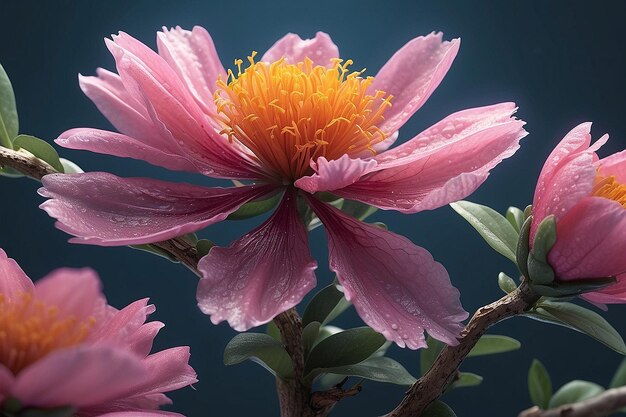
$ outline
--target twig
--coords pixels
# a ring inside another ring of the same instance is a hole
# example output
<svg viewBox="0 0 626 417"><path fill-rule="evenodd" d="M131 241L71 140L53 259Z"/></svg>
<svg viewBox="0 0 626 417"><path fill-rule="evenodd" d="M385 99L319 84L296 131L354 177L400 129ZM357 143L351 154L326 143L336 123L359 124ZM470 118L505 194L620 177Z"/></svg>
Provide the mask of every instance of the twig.
<svg viewBox="0 0 626 417"><path fill-rule="evenodd" d="M526 410L519 414L519 417L604 417L613 413L626 406L626 387L621 387L610 389L598 395L583 401L576 403L564 405L557 408L545 410L536 407Z"/></svg>
<svg viewBox="0 0 626 417"><path fill-rule="evenodd" d="M444 347L429 371L414 384L406 394L401 403L384 417L417 417L434 401L442 395L446 388L455 376L460 365L467 355L490 326L505 319L524 312L534 305L539 298L524 281L519 288L497 301L481 308L477 311L461 334L458 345Z"/></svg>
<svg viewBox="0 0 626 417"><path fill-rule="evenodd" d="M29 177L39 180L45 175L54 173L58 173L53 167L29 153L21 151L17 151L6 148L0 147L0 166L5 167L10 167Z"/></svg>

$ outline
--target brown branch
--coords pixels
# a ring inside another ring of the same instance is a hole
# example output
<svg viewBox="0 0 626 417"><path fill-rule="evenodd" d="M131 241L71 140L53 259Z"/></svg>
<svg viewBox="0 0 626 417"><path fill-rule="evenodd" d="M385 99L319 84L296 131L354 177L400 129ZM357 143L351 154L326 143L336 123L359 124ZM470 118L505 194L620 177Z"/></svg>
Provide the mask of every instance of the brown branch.
<svg viewBox="0 0 626 417"><path fill-rule="evenodd" d="M0 147L0 166L13 168L23 174L35 179L40 180L43 176L48 174L57 173L55 169L47 163L41 160L29 153L21 150L17 151L2 147Z"/></svg>
<svg viewBox="0 0 626 417"><path fill-rule="evenodd" d="M482 307L477 311L461 334L458 346L445 346L428 372L415 383L406 394L401 403L384 417L418 417L434 401L440 397L455 376L461 363L490 326L505 319L524 312L531 308L540 297L531 290L525 280L517 289L501 299L489 305Z"/></svg>
<svg viewBox="0 0 626 417"><path fill-rule="evenodd" d="M545 410L536 407L526 410L519 414L519 417L604 417L613 413L626 406L626 387L621 387L610 389L598 395L583 401L576 403L564 405L557 408Z"/></svg>

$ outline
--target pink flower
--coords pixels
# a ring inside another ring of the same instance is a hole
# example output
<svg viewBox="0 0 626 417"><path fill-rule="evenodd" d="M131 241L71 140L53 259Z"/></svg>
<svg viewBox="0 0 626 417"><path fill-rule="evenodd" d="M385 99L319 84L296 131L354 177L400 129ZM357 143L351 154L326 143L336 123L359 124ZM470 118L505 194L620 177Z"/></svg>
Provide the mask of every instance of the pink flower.
<svg viewBox="0 0 626 417"><path fill-rule="evenodd" d="M626 150L599 160L596 151L609 139L607 134L591 145L591 123L583 123L569 132L550 155L541 172L534 197L530 241L532 242L540 222L549 215L554 215L556 222L556 242L548 254L548 261L554 271L556 281L570 281L581 279L616 277L617 283L596 292L586 293L583 297L590 301L601 304L626 302L626 186Z"/></svg>
<svg viewBox="0 0 626 417"><path fill-rule="evenodd" d="M356 220L317 198L317 192L327 192L384 209L410 213L437 208L471 194L487 177L491 169L518 149L524 123L511 117L516 105L507 103L461 111L452 115L394 149L386 150L396 140L399 128L423 105L447 72L459 48L459 39L443 42L441 33L415 38L398 51L373 78L349 70L350 60L342 61L331 38L322 32L307 41L294 34L285 35L258 60L253 52L245 67L237 60L235 73L224 71L208 32L197 26L191 32L178 28L157 33L158 54L124 32L105 42L115 58L119 75L99 68L97 77L80 77L81 88L121 133L85 128L69 130L56 141L62 146L140 159L166 168L196 172L213 177L253 181L251 185L229 188L211 188L139 178L126 179L103 173L46 176L42 195L52 198L41 207L58 220L57 227L77 237L71 241L109 246L156 242L203 228L224 219L247 202L278 193L283 197L275 213L262 225L226 248L214 248L198 265L203 276L197 292L199 306L216 323L226 320L240 332L264 323L297 304L316 284L314 272L316 263L309 254L306 229L296 210L298 198L326 225L330 251L330 265L364 322L401 346L425 347L424 332L453 345L467 315L461 306L458 292L451 284L446 270L426 251L400 236Z"/></svg>
<svg viewBox="0 0 626 417"><path fill-rule="evenodd" d="M195 371L188 365L189 347L179 347L149 354L154 338L164 323L144 321L156 309L144 299L137 301L120 310L109 306L101 291L99 277L91 269L58 269L33 284L14 260L7 257L4 251L0 250L0 355L0 411L4 401L13 398L26 407L74 407L78 416L181 416L175 413L158 411L158 406L172 403L164 393L187 386L197 381Z"/></svg>

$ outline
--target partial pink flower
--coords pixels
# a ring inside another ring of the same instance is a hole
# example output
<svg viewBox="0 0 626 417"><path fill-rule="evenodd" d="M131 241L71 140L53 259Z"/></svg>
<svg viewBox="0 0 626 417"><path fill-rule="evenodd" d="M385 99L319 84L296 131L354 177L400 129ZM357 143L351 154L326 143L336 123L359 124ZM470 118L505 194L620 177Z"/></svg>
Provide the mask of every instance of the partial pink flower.
<svg viewBox="0 0 626 417"><path fill-rule="evenodd" d="M550 215L556 216L556 242L548 254L548 261L554 270L557 281L573 281L581 279L616 277L617 283L597 291L584 294L582 298L601 304L626 302L626 234L626 150L600 160L596 152L609 139L607 134L591 145L591 123L583 123L568 133L550 155L541 172L535 193L533 205L533 221L531 225L530 238L531 246L540 221Z"/></svg>
<svg viewBox="0 0 626 417"><path fill-rule="evenodd" d="M262 226L225 248L214 248L198 265L203 276L197 294L200 308L216 322L226 320L238 331L265 323L297 303L315 286L314 263L309 254L305 227L296 209L300 200L305 210L314 211L328 229L331 264L364 322L402 346L425 347L424 330L448 344L455 344L466 314L444 268L425 251L402 237L352 219L317 198L320 191L382 208L410 213L437 208L471 194L487 177L491 169L518 149L524 123L512 117L516 105L505 103L457 112L398 147L388 150L398 136L398 130L425 102L444 78L458 51L460 40L443 41L441 32L415 38L393 55L374 78L350 69L351 60L340 60L338 49L326 33L304 40L292 33L282 38L258 60L254 52L245 63L237 60L234 72L224 70L208 32L197 26L191 31L176 28L158 33L158 53L123 32L106 42L116 61L117 74L100 69L95 77L80 77L81 88L120 133L87 128L73 129L62 134L56 143L66 147L140 159L166 168L196 172L212 177L245 180L245 186L217 189L143 179L125 179L102 173L45 176L41 193L49 199L41 207L58 220L58 227L76 236L74 242L104 245L124 245L156 242L200 229L221 220L246 203L279 192L283 196L277 211Z"/></svg>
<svg viewBox="0 0 626 417"><path fill-rule="evenodd" d="M146 322L146 317L156 309L147 303L147 299L139 300L120 310L108 305L101 291L99 277L90 269L58 269L33 284L14 260L7 257L4 251L0 249L0 367L0 410L4 401L15 398L23 407L73 407L77 416L98 416L113 413L121 415L181 416L175 413L159 411L159 406L172 403L165 393L193 384L197 381L195 371L188 365L189 347L178 347L151 354L153 339L163 324L159 322Z"/></svg>

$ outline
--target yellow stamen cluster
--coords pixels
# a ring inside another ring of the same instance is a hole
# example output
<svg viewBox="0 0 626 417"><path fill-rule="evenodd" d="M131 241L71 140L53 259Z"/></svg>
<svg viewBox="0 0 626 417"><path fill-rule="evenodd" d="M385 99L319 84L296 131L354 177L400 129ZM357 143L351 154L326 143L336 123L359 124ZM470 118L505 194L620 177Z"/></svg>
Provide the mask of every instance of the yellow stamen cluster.
<svg viewBox="0 0 626 417"><path fill-rule="evenodd" d="M225 126L221 133L228 135L229 140L237 140L248 148L266 168L285 181L290 182L310 173L310 160L324 155L328 160L336 159L345 154L353 155L366 151L376 154L372 146L386 139L386 134L376 126L384 119L383 114L390 105L391 96L380 90L369 95L368 88L373 82L373 77L361 77L362 71L351 72L347 69L353 62L334 59L332 67L316 66L307 58L302 62L295 64L287 63L284 58L272 63L254 62L255 52L248 58L249 66L242 71L242 60L234 61L238 68L237 76L229 70L228 80L218 80L215 96L219 121Z"/></svg>
<svg viewBox="0 0 626 417"><path fill-rule="evenodd" d="M592 194L595 196L606 198L616 201L626 208L626 185L620 183L616 181L614 176L604 177L597 175Z"/></svg>
<svg viewBox="0 0 626 417"><path fill-rule="evenodd" d="M96 320L92 317L82 321L74 317L59 317L59 309L55 306L50 306L34 297L28 292L9 300L4 295L0 293L0 363L16 374L27 366L55 350L76 345L82 342L89 334Z"/></svg>

